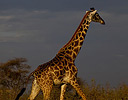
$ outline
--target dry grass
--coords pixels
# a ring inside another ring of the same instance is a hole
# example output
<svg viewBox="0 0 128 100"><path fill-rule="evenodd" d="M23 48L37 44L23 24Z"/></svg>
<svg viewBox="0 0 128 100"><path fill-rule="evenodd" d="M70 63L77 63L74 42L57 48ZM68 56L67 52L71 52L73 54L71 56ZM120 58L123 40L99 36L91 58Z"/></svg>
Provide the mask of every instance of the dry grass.
<svg viewBox="0 0 128 100"><path fill-rule="evenodd" d="M80 80L79 81L80 85L85 94L87 98L87 100L128 100L128 85L127 85L124 83L116 87L112 88L111 89L110 84L106 84L105 86L99 85L101 84L96 85L96 83L93 79L92 82L90 85L85 82L84 82ZM66 93L65 94L65 100L82 100L75 90L70 86L69 86ZM5 91L5 89L1 89L0 94L0 100L14 100L15 95L14 94L13 96L14 92ZM55 86L52 91L51 96L51 100L59 100L60 92L60 88L59 86ZM25 93L20 99L21 100L27 100L27 99L29 95L29 93ZM43 100L43 97L41 92L36 98L35 100Z"/></svg>

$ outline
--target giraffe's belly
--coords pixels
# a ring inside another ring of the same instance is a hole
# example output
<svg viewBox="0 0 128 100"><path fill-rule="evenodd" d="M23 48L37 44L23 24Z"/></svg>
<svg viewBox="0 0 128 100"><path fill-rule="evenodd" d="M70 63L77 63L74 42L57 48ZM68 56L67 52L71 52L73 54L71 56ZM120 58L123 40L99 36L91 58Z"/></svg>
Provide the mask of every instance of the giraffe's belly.
<svg viewBox="0 0 128 100"><path fill-rule="evenodd" d="M68 83L70 79L70 77L69 73L65 73L65 74L59 77L54 78L54 84L58 85L59 84Z"/></svg>
<svg viewBox="0 0 128 100"><path fill-rule="evenodd" d="M57 85L62 84L62 81L58 79L54 79L54 84Z"/></svg>

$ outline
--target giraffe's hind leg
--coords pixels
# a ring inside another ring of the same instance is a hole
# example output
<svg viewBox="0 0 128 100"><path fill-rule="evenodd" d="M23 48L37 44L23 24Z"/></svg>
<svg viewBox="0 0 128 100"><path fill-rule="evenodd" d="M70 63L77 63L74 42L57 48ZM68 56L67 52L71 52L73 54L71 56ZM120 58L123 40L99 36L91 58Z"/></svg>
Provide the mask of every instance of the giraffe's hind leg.
<svg viewBox="0 0 128 100"><path fill-rule="evenodd" d="M37 84L37 80L35 79L34 79L32 84L32 88L31 93L28 99L29 100L34 100L37 95L38 94L40 90L40 86Z"/></svg>

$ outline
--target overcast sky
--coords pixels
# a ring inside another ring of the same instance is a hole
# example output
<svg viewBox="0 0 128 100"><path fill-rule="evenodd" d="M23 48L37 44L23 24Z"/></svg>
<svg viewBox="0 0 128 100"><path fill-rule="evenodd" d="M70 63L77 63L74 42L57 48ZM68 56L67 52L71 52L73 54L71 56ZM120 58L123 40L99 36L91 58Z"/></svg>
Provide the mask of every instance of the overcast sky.
<svg viewBox="0 0 128 100"><path fill-rule="evenodd" d="M128 31L127 33L128 25L128 0L52 0L0 0L0 62L5 62L16 57L23 57L28 59L28 64L32 66L31 72L39 65L44 63L52 59L63 45L68 42L74 33L83 17L86 11L90 9L90 7L95 7L100 15L105 21L107 25L103 25L95 23L91 23L85 40L82 48L75 62L78 69L78 76L89 83L93 78L99 83L104 84L108 82L113 85L116 85L120 83L124 82L128 84Z"/></svg>

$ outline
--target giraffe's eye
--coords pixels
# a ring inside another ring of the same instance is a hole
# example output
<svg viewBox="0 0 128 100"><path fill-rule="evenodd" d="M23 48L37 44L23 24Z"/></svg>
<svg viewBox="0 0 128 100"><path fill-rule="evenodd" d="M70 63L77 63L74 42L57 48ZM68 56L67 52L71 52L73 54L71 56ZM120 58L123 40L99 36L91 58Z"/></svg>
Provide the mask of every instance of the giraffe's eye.
<svg viewBox="0 0 128 100"><path fill-rule="evenodd" d="M93 15L96 17L99 15L97 14Z"/></svg>
<svg viewBox="0 0 128 100"><path fill-rule="evenodd" d="M99 14L97 12L94 16L95 19L98 19L99 18Z"/></svg>

